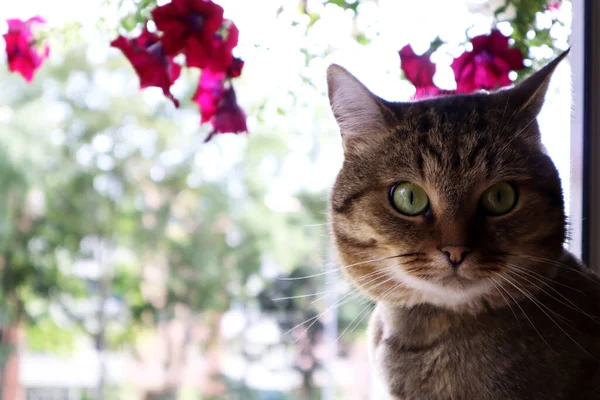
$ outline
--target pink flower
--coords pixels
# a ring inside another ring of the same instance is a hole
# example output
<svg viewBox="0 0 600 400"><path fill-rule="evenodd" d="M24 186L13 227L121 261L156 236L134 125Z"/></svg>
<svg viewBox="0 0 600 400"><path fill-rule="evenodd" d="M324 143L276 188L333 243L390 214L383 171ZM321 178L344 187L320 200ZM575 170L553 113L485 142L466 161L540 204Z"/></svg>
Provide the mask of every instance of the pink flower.
<svg viewBox="0 0 600 400"><path fill-rule="evenodd" d="M419 56L414 53L414 51L410 45L405 45L399 52L401 63L401 68L408 80L417 88L427 88L433 86L433 77L436 71L436 65L431 62L430 57L431 53L427 52Z"/></svg>
<svg viewBox="0 0 600 400"><path fill-rule="evenodd" d="M235 92L232 86L224 90L224 92L220 102L216 113L211 120L211 123L214 129L204 142L208 142L215 134L224 133L236 133L247 132L246 117L245 113L237 103Z"/></svg>
<svg viewBox="0 0 600 400"><path fill-rule="evenodd" d="M212 49L210 57L206 62L207 67L215 71L227 71L232 64L234 59L232 52L233 48L237 45L239 36L239 31L236 25L231 21L225 21L225 22L219 31L214 37L212 41ZM199 66L197 58L194 54L186 53L186 64L193 66Z"/></svg>
<svg viewBox="0 0 600 400"><path fill-rule="evenodd" d="M45 43L40 50L37 47L31 29L32 23L46 23L41 17L33 17L26 21L15 19L7 19L9 29L7 33L3 35L6 44L6 48L9 70L21 74L27 82L31 82L36 71L42 63L49 55L49 46Z"/></svg>
<svg viewBox="0 0 600 400"><path fill-rule="evenodd" d="M170 87L179 76L181 71L181 66L174 62L172 57L166 56L163 51L163 45L159 40L158 36L145 29L139 37L132 39L127 39L121 36L111 42L111 46L120 49L128 59L132 65L140 80L140 84L141 88L152 87L158 87L162 89L164 94L178 107L179 103L170 92Z"/></svg>
<svg viewBox="0 0 600 400"><path fill-rule="evenodd" d="M421 87L416 87L416 91L412 98L412 99L417 100L423 99L440 96L440 95L445 94L444 91L443 91L436 86L432 85L433 86Z"/></svg>
<svg viewBox="0 0 600 400"><path fill-rule="evenodd" d="M188 61L188 65L203 68L211 55L213 38L223 23L223 8L209 0L174 0L169 3L156 8L152 12L152 17L158 29L164 33L162 38L165 54L171 56L177 55L182 51L191 56L192 64Z"/></svg>
<svg viewBox="0 0 600 400"><path fill-rule="evenodd" d="M523 56L519 49L509 49L508 40L499 30L492 30L491 34L477 36L472 39L473 50L469 52L465 52L460 56L454 60L451 66L454 72L455 78L457 82L457 92L462 93L469 93L481 89L493 89L512 84L508 73L513 70L518 70L523 68Z"/></svg>
<svg viewBox="0 0 600 400"><path fill-rule="evenodd" d="M547 9L553 13L555 13L559 11L562 4L562 0L550 0L547 5Z"/></svg>
<svg viewBox="0 0 600 400"><path fill-rule="evenodd" d="M436 65L430 61L431 51L428 51L419 56L414 53L414 51L410 45L405 45L399 52L401 63L401 68L407 78L415 87L416 91L412 98L416 100L434 97L448 93L435 86L433 82L433 77L436 71Z"/></svg>
<svg viewBox="0 0 600 400"><path fill-rule="evenodd" d="M171 3L158 7L152 11L153 19L158 29L163 32L162 41L166 55L173 56L183 51L186 57L186 63L188 67L210 68L214 71L225 71L229 68L233 61L232 49L237 45L239 33L238 29L232 21L223 19L223 8L209 0L173 0Z"/></svg>
<svg viewBox="0 0 600 400"><path fill-rule="evenodd" d="M201 74L197 90L192 99L198 104L201 114L201 122L204 123L210 121L215 115L224 93L224 88L225 72L215 72L209 69L204 69Z"/></svg>
<svg viewBox="0 0 600 400"><path fill-rule="evenodd" d="M231 64L229 66L227 70L227 76L231 78L238 77L240 76L244 65L244 61L236 57L234 57Z"/></svg>
<svg viewBox="0 0 600 400"><path fill-rule="evenodd" d="M225 90L217 111L211 122L217 133L234 133L247 132L246 117L245 113L237 103L236 95L233 87L230 87Z"/></svg>

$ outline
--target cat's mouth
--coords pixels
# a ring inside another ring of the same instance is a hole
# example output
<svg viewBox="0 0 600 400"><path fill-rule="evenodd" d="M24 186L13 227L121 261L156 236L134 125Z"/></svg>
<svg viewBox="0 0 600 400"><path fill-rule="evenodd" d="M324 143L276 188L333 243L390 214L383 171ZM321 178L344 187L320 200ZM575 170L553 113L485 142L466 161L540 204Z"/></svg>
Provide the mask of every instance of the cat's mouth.
<svg viewBox="0 0 600 400"><path fill-rule="evenodd" d="M459 271L455 270L444 276L439 279L439 283L445 286L463 287L467 287L472 285L479 280L474 280L465 276L461 275Z"/></svg>
<svg viewBox="0 0 600 400"><path fill-rule="evenodd" d="M491 292L493 288L488 279L484 279L471 271L472 265L455 268L446 267L442 268L440 264L438 267L430 266L430 272L426 275L413 274L410 270L398 270L395 274L396 279L414 291L420 292L424 301L436 305L453 307L472 302L485 295Z"/></svg>

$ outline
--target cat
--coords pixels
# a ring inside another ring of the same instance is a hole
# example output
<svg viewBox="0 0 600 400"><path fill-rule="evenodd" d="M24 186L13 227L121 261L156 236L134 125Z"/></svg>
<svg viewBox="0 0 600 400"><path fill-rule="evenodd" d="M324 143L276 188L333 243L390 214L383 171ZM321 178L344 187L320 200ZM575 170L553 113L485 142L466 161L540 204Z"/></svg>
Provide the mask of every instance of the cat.
<svg viewBox="0 0 600 400"><path fill-rule="evenodd" d="M566 221L559 173L542 145L537 119L552 73L567 51L514 87L488 92L447 96L403 103L389 102L371 93L361 82L340 66L331 65L327 72L328 92L332 110L341 132L345 158L330 195L330 217L333 241L344 273L360 290L377 303L368 328L371 362L394 400L503 400L600 399L600 279L565 249Z"/></svg>

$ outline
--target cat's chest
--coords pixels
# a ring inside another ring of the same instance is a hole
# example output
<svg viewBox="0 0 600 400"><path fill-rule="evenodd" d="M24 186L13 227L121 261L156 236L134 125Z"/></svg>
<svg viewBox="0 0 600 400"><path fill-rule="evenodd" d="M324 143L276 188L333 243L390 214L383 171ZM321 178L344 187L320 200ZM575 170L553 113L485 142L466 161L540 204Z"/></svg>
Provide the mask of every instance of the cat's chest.
<svg viewBox="0 0 600 400"><path fill-rule="evenodd" d="M516 359L500 359L493 357L495 332L487 328L485 321L425 312L417 316L407 313L385 314L385 310L379 310L379 314L375 316L373 334L379 333L379 337L373 337L374 343L372 356L381 376L385 379L391 393L401 399L463 399L467 398L488 399L496 399L506 388L497 386L493 378L502 375L515 368Z"/></svg>
<svg viewBox="0 0 600 400"><path fill-rule="evenodd" d="M398 400L449 400L476 399L481 400L528 399L575 399L591 397L574 397L566 394L581 389L579 383L573 387L573 382L588 381L590 374L600 374L596 359L590 359L573 341L580 345L585 343L583 336L574 336L570 339L550 320L546 321L543 315L536 316L525 304L522 311L530 314L529 320L517 320L510 310L501 310L496 313L469 317L422 309L415 313L378 308L374 314L370 325L371 356L380 376L385 380L389 391ZM594 386L595 396L600 388Z"/></svg>

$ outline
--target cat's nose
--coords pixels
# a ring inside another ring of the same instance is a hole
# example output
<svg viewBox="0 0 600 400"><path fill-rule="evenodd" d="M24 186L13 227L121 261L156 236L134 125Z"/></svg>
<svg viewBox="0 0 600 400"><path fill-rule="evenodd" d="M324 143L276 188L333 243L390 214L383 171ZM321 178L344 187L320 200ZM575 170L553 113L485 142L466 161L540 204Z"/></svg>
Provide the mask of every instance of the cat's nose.
<svg viewBox="0 0 600 400"><path fill-rule="evenodd" d="M444 253L453 267L458 267L462 262L471 250L468 246L454 245L444 245L439 247L439 250Z"/></svg>

